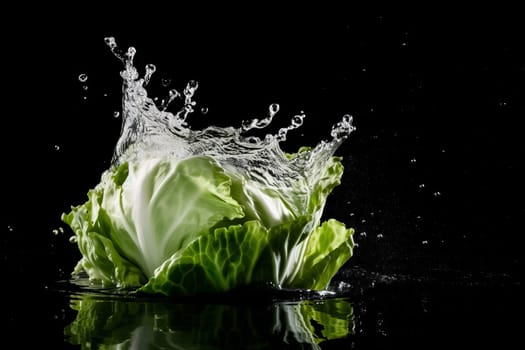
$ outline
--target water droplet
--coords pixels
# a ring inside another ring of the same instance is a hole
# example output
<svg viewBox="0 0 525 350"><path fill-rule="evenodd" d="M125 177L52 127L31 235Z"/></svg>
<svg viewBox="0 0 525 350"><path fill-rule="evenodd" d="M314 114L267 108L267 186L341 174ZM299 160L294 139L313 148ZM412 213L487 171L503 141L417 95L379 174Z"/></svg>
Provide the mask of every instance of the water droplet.
<svg viewBox="0 0 525 350"><path fill-rule="evenodd" d="M113 117L116 118L118 118L120 116L120 112L118 111L114 111L113 113Z"/></svg>
<svg viewBox="0 0 525 350"><path fill-rule="evenodd" d="M425 184L423 183L421 185L420 183L418 187L420 188L418 189L422 189L425 188Z"/></svg>
<svg viewBox="0 0 525 350"><path fill-rule="evenodd" d="M131 46L128 49L127 53L128 59L132 62L134 57L136 53L136 51L135 47Z"/></svg>
<svg viewBox="0 0 525 350"><path fill-rule="evenodd" d="M152 73L156 71L156 66L153 64L148 64L145 66L146 72L150 72Z"/></svg>
<svg viewBox="0 0 525 350"><path fill-rule="evenodd" d="M355 130L355 127L352 125L353 119L352 115L347 114L343 116L342 120L334 125L331 131L331 135L333 139L333 142L337 143L342 141L347 138L349 134Z"/></svg>
<svg viewBox="0 0 525 350"><path fill-rule="evenodd" d="M423 245L427 245L428 244L428 240L424 240L421 242Z"/></svg>
<svg viewBox="0 0 525 350"><path fill-rule="evenodd" d="M433 196L436 197L440 197L441 196L441 192L437 191L433 193Z"/></svg>
<svg viewBox="0 0 525 350"><path fill-rule="evenodd" d="M149 82L151 78L151 77L156 70L156 66L152 64L147 64L145 68L146 71L144 77L144 85L147 85Z"/></svg>
<svg viewBox="0 0 525 350"><path fill-rule="evenodd" d="M55 151L59 151L60 150L60 146L55 144L53 147Z"/></svg>
<svg viewBox="0 0 525 350"><path fill-rule="evenodd" d="M73 237L72 235L69 239L69 242L74 243L78 242L77 241L77 237L75 234Z"/></svg>
<svg viewBox="0 0 525 350"><path fill-rule="evenodd" d="M269 106L269 113L270 117L273 117L277 112L278 114L279 108L280 110L280 105L276 103L274 103Z"/></svg>
<svg viewBox="0 0 525 350"><path fill-rule="evenodd" d="M366 237L367 235L367 233L363 231L364 232L360 232L360 236L362 237Z"/></svg>
<svg viewBox="0 0 525 350"><path fill-rule="evenodd" d="M166 110L169 105L177 98L181 96L181 94L175 89L171 89L168 93L169 96L167 100L165 100L163 99L160 104L160 109L162 110ZM191 96L190 99L191 101Z"/></svg>
<svg viewBox="0 0 525 350"><path fill-rule="evenodd" d="M378 239L382 239L384 237L383 234L379 233L381 234L379 234L375 237Z"/></svg>
<svg viewBox="0 0 525 350"><path fill-rule="evenodd" d="M107 45L112 49L116 48L116 42L114 37L105 37L104 40Z"/></svg>
<svg viewBox="0 0 525 350"><path fill-rule="evenodd" d="M88 86L87 85L83 85L82 88L85 92L86 91L88 90Z"/></svg>
<svg viewBox="0 0 525 350"><path fill-rule="evenodd" d="M206 107L202 107L201 110L201 114L202 114L204 115L208 113L208 108Z"/></svg>
<svg viewBox="0 0 525 350"><path fill-rule="evenodd" d="M13 232L14 231L14 227L10 225L8 225L7 228L9 232Z"/></svg>
<svg viewBox="0 0 525 350"><path fill-rule="evenodd" d="M83 73L78 76L78 80L83 83L87 81L88 77L87 74Z"/></svg>
<svg viewBox="0 0 525 350"><path fill-rule="evenodd" d="M413 158L409 161L412 163L416 163L417 161L417 159L415 158Z"/></svg>
<svg viewBox="0 0 525 350"><path fill-rule="evenodd" d="M162 78L161 81L161 83L163 87L167 87L171 84L172 80L169 78Z"/></svg>
<svg viewBox="0 0 525 350"><path fill-rule="evenodd" d="M296 128L300 127L303 123L304 117L306 116L302 115L297 115L292 118L292 125L295 129Z"/></svg>
<svg viewBox="0 0 525 350"><path fill-rule="evenodd" d="M190 80L187 84L187 88L188 90L192 90L193 93L198 87L198 82L195 80Z"/></svg>

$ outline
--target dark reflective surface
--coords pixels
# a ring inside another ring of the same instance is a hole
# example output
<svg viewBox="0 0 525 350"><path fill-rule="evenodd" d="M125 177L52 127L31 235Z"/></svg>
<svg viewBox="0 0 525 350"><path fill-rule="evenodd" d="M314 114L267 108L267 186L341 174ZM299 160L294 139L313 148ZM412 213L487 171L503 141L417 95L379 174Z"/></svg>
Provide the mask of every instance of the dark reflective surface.
<svg viewBox="0 0 525 350"><path fill-rule="evenodd" d="M374 273L358 268L344 270L336 284L337 294L322 296L305 293L263 290L243 291L236 294L204 298L169 299L140 297L85 287L65 282L56 283L43 290L34 290L29 294L20 293L6 297L3 314L6 321L5 334L21 348L48 347L74 349L306 349L397 348L401 346L428 348L453 348L457 347L498 348L510 346L521 338L522 291L520 285L506 276L489 275L473 277L443 271L434 279Z"/></svg>
<svg viewBox="0 0 525 350"><path fill-rule="evenodd" d="M344 338L353 332L353 310L349 301L342 299L333 299L310 301L280 302L255 304L222 304L210 304L199 302L164 301L105 297L84 294L70 297L70 307L78 312L75 320L64 329L67 343L78 345L83 349L97 348L132 349L176 348L185 349L242 349L246 348L263 349L281 348L285 345L295 348L318 349L318 345L334 339Z"/></svg>

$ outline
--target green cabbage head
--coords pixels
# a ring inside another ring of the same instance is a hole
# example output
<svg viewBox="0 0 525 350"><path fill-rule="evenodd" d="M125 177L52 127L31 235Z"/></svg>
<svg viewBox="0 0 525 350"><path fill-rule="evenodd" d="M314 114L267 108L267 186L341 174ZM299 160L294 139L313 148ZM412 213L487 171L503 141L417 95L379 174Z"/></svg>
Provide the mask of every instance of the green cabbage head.
<svg viewBox="0 0 525 350"><path fill-rule="evenodd" d="M73 231L82 257L75 268L73 274L86 273L93 282L150 293L169 295L190 295L226 292L243 286L270 284L278 288L321 290L326 288L341 266L351 257L353 250L352 230L333 218L321 223L321 216L328 195L340 182L343 171L340 157L332 157L321 170L313 185L308 186L300 180L287 182L287 186L277 186L258 182L221 165L212 157L203 155L174 160L167 157L154 157L126 161L105 171L99 184L89 192L87 201L61 216Z"/></svg>

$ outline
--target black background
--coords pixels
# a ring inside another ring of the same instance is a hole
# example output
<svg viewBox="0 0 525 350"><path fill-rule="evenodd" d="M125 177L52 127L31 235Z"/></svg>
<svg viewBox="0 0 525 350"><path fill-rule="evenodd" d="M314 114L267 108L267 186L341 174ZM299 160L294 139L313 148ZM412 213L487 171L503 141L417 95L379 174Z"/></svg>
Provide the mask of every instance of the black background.
<svg viewBox="0 0 525 350"><path fill-rule="evenodd" d="M104 36L114 36L121 47L136 46L136 66L140 69L150 62L157 66L149 93L161 97L167 93L160 79L171 78L173 87L180 90L192 78L200 83L195 100L210 111L204 115L198 111L188 120L195 129L209 124L238 125L242 119L264 116L270 103L280 103L281 109L272 131L287 124L293 115L303 110L307 116L303 125L282 147L292 150L301 145L313 145L329 136L331 126L345 114L352 114L357 129L336 153L344 158L345 170L341 186L336 188L326 207L325 217L334 217L356 229L355 239L359 246L347 266L390 276L506 288L521 286L522 245L523 187L525 150L521 125L525 110L525 36L522 24L509 12L482 14L470 12L443 15L429 11L402 15L380 10L364 13L337 11L308 16L298 14L282 16L275 10L263 16L257 9L238 14L203 16L198 10L155 19L137 9L134 16L116 16L104 26L98 17L80 11L64 20L60 16L14 26L5 43L8 99L4 100L2 129L4 201L1 251L4 286L12 295L32 297L37 290L67 276L80 255L67 240L69 232L59 215L86 199L87 190L97 184L102 171L108 167L120 128L120 119L112 115L121 108L121 64L104 44ZM51 231L62 227L67 234L56 236ZM77 77L84 72L89 78L83 85ZM502 307L498 317L506 317L507 309Z"/></svg>

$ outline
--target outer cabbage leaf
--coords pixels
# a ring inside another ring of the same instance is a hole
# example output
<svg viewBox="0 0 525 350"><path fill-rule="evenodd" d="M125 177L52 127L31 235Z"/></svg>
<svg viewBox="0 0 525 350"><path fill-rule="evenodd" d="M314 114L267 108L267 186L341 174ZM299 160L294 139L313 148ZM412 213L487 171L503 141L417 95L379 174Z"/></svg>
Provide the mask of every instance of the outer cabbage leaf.
<svg viewBox="0 0 525 350"><path fill-rule="evenodd" d="M83 205L73 208L71 213L62 217L64 221L70 225L77 235L79 248L83 255L83 261L81 265L92 279L108 282L120 281L115 275L107 277L112 260L101 246L97 249L97 236L86 234L92 231L106 238L105 245L112 244L114 248L111 253L118 252L148 277L152 276L155 269L176 252L184 248L200 235L207 232L219 222L226 219L230 220L243 216L242 209L236 201L229 196L230 179L214 161L206 157L196 157L177 162L173 162L155 159L123 164L114 171L105 173L99 185L89 193L89 200ZM139 281L144 282L143 276Z"/></svg>
<svg viewBox="0 0 525 350"><path fill-rule="evenodd" d="M348 229L340 222L334 219L330 219L314 230L309 237L302 263L299 272L291 283L297 288L304 288L317 290L321 290L326 288L333 277L337 272L352 255L354 244L352 236L355 230Z"/></svg>
<svg viewBox="0 0 525 350"><path fill-rule="evenodd" d="M211 234L201 236L186 248L176 253L155 271L155 275L139 291L150 293L158 293L168 295L186 295L224 292L253 282L252 276L262 251L267 245L267 230L256 221L248 221L242 225L233 225L227 228L218 228Z"/></svg>
<svg viewBox="0 0 525 350"><path fill-rule="evenodd" d="M76 234L75 236L79 249L83 256L75 268L74 273L86 272L91 280L110 285L115 285L119 287L134 287L139 286L147 281L147 279L141 270L133 263L120 254L109 237L112 228L107 218L100 206L102 191L98 189L89 191L88 196L89 200L83 205L73 208L69 214L62 215L62 220L68 224Z"/></svg>

